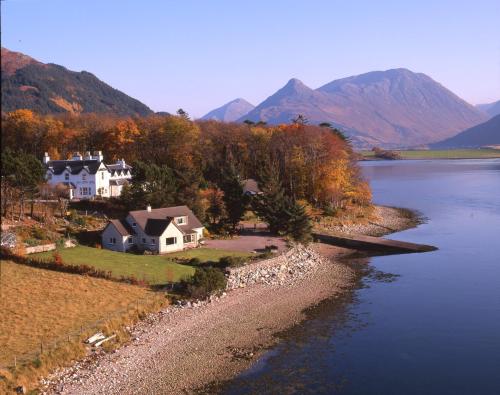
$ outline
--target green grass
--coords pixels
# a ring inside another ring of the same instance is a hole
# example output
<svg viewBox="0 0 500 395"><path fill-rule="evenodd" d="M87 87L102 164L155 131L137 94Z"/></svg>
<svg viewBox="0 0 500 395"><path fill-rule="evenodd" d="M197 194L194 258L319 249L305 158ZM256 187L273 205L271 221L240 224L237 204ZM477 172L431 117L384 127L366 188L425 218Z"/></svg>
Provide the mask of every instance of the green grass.
<svg viewBox="0 0 500 395"><path fill-rule="evenodd" d="M494 149L486 148L484 149L464 149L442 150L393 150L401 155L403 159L470 159L493 158L500 158L500 150ZM368 159L375 159L373 151L361 151L361 154Z"/></svg>
<svg viewBox="0 0 500 395"><path fill-rule="evenodd" d="M139 279L144 279L153 285L166 283L168 275L167 272L170 271L173 277L173 281L177 282L184 277L194 274L194 268L190 266L184 265L174 262L172 258L176 257L189 259L195 257L199 258L202 262L209 260L217 260L223 256L247 256L250 254L204 248L200 248L172 254L164 255L138 255L126 253L116 252L104 249L99 249L83 246L76 246L78 247L58 250L64 263L77 265L84 264L107 271L111 271L114 277L127 276L132 275ZM37 258L48 259L52 258L54 252L45 252L31 255Z"/></svg>

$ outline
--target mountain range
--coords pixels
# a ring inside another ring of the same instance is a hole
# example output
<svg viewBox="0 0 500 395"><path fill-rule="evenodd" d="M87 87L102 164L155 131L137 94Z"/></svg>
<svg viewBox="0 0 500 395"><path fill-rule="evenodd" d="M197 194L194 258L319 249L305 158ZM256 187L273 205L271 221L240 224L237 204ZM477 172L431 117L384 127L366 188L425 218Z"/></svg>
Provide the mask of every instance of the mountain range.
<svg viewBox="0 0 500 395"><path fill-rule="evenodd" d="M465 129L487 120L488 116L482 111L469 104L423 73L415 73L406 69L391 69L393 70L371 72L330 82L317 89L312 89L297 79L291 79L287 84L238 120L264 121L271 124L289 122L299 114L305 116L310 123L317 124L327 122L344 130L358 147L380 145L386 147L417 146L439 141L452 136Z"/></svg>
<svg viewBox="0 0 500 395"><path fill-rule="evenodd" d="M316 89L311 88L295 78L255 107L244 99L236 99L206 114L202 119L214 119L226 122L263 121L270 124L289 123L300 114L312 124L327 122L344 130L358 148L380 146L388 148L426 145L441 141L486 121L500 111L500 102L475 107L469 104L426 75L401 68L383 71L376 71L332 81ZM89 72L76 72L59 65L42 63L26 55L1 48L2 111L10 111L21 108L27 108L39 113L111 113L117 115L146 115L154 113L146 105L105 83Z"/></svg>
<svg viewBox="0 0 500 395"><path fill-rule="evenodd" d="M491 117L493 117L499 114L500 114L500 99L499 101L491 103L485 104L480 104L476 106L477 108L486 113Z"/></svg>
<svg viewBox="0 0 500 395"><path fill-rule="evenodd" d="M10 111L22 108L26 108L42 114L67 112L74 113L110 113L118 115L147 115L153 113L151 109L139 101L108 85L89 72L75 72L55 64L45 64L18 52L14 52L2 47L1 52L1 76L2 96L1 101L2 111Z"/></svg>
<svg viewBox="0 0 500 395"><path fill-rule="evenodd" d="M431 144L431 148L441 149L456 148L476 148L486 146L500 145L500 114L499 114L485 122L468 129L450 138L434 144Z"/></svg>
<svg viewBox="0 0 500 395"><path fill-rule="evenodd" d="M209 120L216 120L226 122L233 122L244 116L256 107L244 99L238 98L220 107L209 112L209 113L202 117L202 119Z"/></svg>

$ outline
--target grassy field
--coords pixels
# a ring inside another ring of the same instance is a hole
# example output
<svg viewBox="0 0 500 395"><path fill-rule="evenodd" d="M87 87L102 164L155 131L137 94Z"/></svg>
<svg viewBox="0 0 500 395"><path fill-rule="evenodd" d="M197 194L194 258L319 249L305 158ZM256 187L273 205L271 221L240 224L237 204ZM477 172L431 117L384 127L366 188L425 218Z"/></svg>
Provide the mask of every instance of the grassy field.
<svg viewBox="0 0 500 395"><path fill-rule="evenodd" d="M194 249L166 255L137 255L83 246L78 246L74 248L63 249L59 251L64 263L71 264L86 264L107 271L111 271L114 277L134 275L138 279L147 281L151 284L163 284L168 281L169 274L173 275L172 281L178 281L184 277L191 276L194 272L194 268L190 266L180 264L173 261L173 258L186 258L188 259L196 257L203 261L213 260L215 261L224 256L247 256L250 254L204 248ZM34 257L48 259L52 258L52 252L31 255Z"/></svg>
<svg viewBox="0 0 500 395"><path fill-rule="evenodd" d="M471 159L500 158L500 150L494 149L456 149L452 150L393 150L401 155L403 159ZM375 159L373 151L361 151L361 154L367 159Z"/></svg>
<svg viewBox="0 0 500 395"><path fill-rule="evenodd" d="M83 327L92 329L94 324L103 318L124 319L123 314L127 314L129 306L134 307L137 303L152 300L162 296L145 288L89 277L38 269L2 260L0 268L0 368L12 366L16 356L19 371L24 366L23 376L17 378L18 382L27 385L34 382L37 375L44 373L60 363L82 355L84 349L78 336ZM60 355L50 354L56 340L60 341L65 348ZM36 371L30 364L35 360L41 361ZM6 376L13 375L15 380L16 372L8 370ZM0 379L0 393L5 382ZM44 353L39 357L41 342Z"/></svg>

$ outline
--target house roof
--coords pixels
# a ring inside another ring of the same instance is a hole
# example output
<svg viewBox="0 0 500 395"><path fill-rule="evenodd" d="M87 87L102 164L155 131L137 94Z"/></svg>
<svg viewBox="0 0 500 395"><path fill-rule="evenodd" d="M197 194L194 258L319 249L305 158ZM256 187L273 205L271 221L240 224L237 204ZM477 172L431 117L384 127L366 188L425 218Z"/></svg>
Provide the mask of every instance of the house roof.
<svg viewBox="0 0 500 395"><path fill-rule="evenodd" d="M111 221L110 219L110 224L114 225L118 232L123 236L127 236L134 235L135 233L131 226L124 220L112 219Z"/></svg>
<svg viewBox="0 0 500 395"><path fill-rule="evenodd" d="M158 220L169 221L165 224L161 222L152 222L149 226L155 231L159 228L163 227L161 234L172 220L175 217L187 216L188 218L187 224L177 224L174 222L175 226L183 233L194 233L193 229L198 228L202 228L203 226L199 220L187 206L176 206L174 207L152 209L151 211L143 210L130 211L129 213L140 227L148 234L150 234L146 229L150 220Z"/></svg>
<svg viewBox="0 0 500 395"><path fill-rule="evenodd" d="M243 181L243 192L246 193L256 194L261 193L261 191L256 180L252 179L247 179Z"/></svg>
<svg viewBox="0 0 500 395"><path fill-rule="evenodd" d="M85 168L91 174L96 174L102 162L95 160L54 160L48 162L46 166L53 171L54 174L57 175L62 174L68 167L71 174L78 174Z"/></svg>
<svg viewBox="0 0 500 395"><path fill-rule="evenodd" d="M148 235L153 236L161 236L170 223L172 222L173 218L161 219L160 219L151 218L147 219L146 224L144 228L144 232Z"/></svg>
<svg viewBox="0 0 500 395"><path fill-rule="evenodd" d="M131 170L132 168L133 167L127 164L110 164L105 166L111 171L124 170Z"/></svg>

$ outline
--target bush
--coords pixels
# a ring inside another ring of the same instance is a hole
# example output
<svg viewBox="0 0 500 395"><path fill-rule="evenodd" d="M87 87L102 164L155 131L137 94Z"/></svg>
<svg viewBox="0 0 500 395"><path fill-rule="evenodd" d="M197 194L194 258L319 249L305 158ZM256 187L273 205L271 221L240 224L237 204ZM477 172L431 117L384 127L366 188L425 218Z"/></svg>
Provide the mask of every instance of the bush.
<svg viewBox="0 0 500 395"><path fill-rule="evenodd" d="M223 272L219 269L211 267L206 268L197 268L195 273L191 278L182 280L181 284L184 288L187 294L191 297L201 299L205 298L218 291L225 289L226 285L226 278Z"/></svg>
<svg viewBox="0 0 500 395"><path fill-rule="evenodd" d="M195 257L190 259L189 260L187 263L188 265L195 266L199 266L201 264L201 260L199 258Z"/></svg>
<svg viewBox="0 0 500 395"><path fill-rule="evenodd" d="M233 267L231 268L243 266L246 261L246 258L240 257L230 256L227 256L220 258L218 263L220 267L224 268L231 267Z"/></svg>

